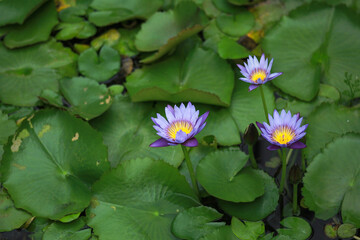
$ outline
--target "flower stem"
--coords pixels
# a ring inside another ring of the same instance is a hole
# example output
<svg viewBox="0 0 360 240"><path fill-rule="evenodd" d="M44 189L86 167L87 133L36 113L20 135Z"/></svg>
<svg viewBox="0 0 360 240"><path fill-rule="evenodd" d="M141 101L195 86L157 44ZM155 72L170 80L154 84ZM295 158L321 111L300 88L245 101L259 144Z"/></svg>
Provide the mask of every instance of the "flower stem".
<svg viewBox="0 0 360 240"><path fill-rule="evenodd" d="M298 192L298 184L293 184L293 215L296 215L298 210L297 198Z"/></svg>
<svg viewBox="0 0 360 240"><path fill-rule="evenodd" d="M307 171L306 170L306 161L304 151L302 151L301 154L302 169L303 172Z"/></svg>
<svg viewBox="0 0 360 240"><path fill-rule="evenodd" d="M185 146L181 145L184 155L187 166L190 176L193 188L197 196L199 196L199 192L197 183L194 172L192 164L190 160L189 154Z"/></svg>
<svg viewBox="0 0 360 240"><path fill-rule="evenodd" d="M248 145L248 149L251 163L252 167L252 168L257 169L258 169L258 167L254 154L253 150L253 146L252 145Z"/></svg>
<svg viewBox="0 0 360 240"><path fill-rule="evenodd" d="M282 152L281 156L282 162L282 169L281 180L279 189L279 193L282 194L283 194L284 187L286 176L286 149L284 148L282 148Z"/></svg>
<svg viewBox="0 0 360 240"><path fill-rule="evenodd" d="M263 105L265 117L265 118L267 122L268 116L268 114L266 102L262 86L261 84L259 87L261 95Z"/></svg>

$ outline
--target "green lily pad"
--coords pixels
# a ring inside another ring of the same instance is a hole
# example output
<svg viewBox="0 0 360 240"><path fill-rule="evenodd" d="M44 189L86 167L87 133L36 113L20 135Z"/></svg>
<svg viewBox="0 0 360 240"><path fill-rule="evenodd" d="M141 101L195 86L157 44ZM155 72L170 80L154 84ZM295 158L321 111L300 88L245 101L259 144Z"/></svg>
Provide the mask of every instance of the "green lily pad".
<svg viewBox="0 0 360 240"><path fill-rule="evenodd" d="M82 22L70 23L60 23L56 28L56 30L60 31L56 34L55 38L58 40L69 40L75 38L81 39L85 39L95 35L96 31L97 31L95 26L90 23L86 21L80 21Z"/></svg>
<svg viewBox="0 0 360 240"><path fill-rule="evenodd" d="M158 63L135 70L128 78L125 85L131 97L132 101L151 101L156 100L174 102L188 101L205 103L223 106L229 106L234 82L234 74L229 64L218 56L215 52L198 47L192 48L189 54L184 56L184 51L182 47L179 47L179 50L172 56Z"/></svg>
<svg viewBox="0 0 360 240"><path fill-rule="evenodd" d="M63 223L57 222L53 223L46 228L46 230L43 235L43 240L88 240L91 236L91 230L90 228L84 229L83 228L86 224L84 219L82 218L81 218L77 220L69 223Z"/></svg>
<svg viewBox="0 0 360 240"><path fill-rule="evenodd" d="M202 12L197 8L196 4L190 1L184 1L177 4L174 10L170 10L166 12L160 12L156 13L149 18L146 22L141 25L141 29L138 33L136 37L135 44L138 50L143 51L149 52L157 50L164 45L169 43L169 41L173 38L177 40L176 43L178 43L182 40L186 39L185 36L188 37L198 32L202 29L201 27L195 31L190 29L195 25L200 23L201 26L203 17ZM189 33L191 34L184 34L184 32ZM175 45L174 41L171 45Z"/></svg>
<svg viewBox="0 0 360 240"><path fill-rule="evenodd" d="M229 3L228 0L212 0L213 3L216 8L225 13L235 14L240 12L244 10L244 9L238 6L234 6L234 5Z"/></svg>
<svg viewBox="0 0 360 240"><path fill-rule="evenodd" d="M8 140L8 137L14 134L17 127L15 121L11 119L8 119L8 115L3 113L2 112L0 109L0 145L6 144Z"/></svg>
<svg viewBox="0 0 360 240"><path fill-rule="evenodd" d="M177 238L183 239L196 240L216 230L225 225L225 222L211 222L217 220L221 218L223 215L212 208L203 206L198 206L200 207L195 207L187 209L179 213L175 218L172 224L172 232Z"/></svg>
<svg viewBox="0 0 360 240"><path fill-rule="evenodd" d="M163 4L163 0L155 0L151 1L145 0L94 0L90 6L98 11L91 12L89 15L89 20L97 26L104 26L119 22L125 21L131 19L137 18L146 19L156 12Z"/></svg>
<svg viewBox="0 0 360 240"><path fill-rule="evenodd" d="M231 227L227 225L219 228L199 239L200 240L217 240L221 239L222 240L238 240L238 238L233 233Z"/></svg>
<svg viewBox="0 0 360 240"><path fill-rule="evenodd" d="M307 146L304 150L308 161L311 162L316 155L324 148L326 144L332 141L336 138L344 134L351 132L360 133L360 122L359 120L360 112L359 108L349 108L333 104L325 103L320 106L314 111L310 115L306 121L309 125L306 136Z"/></svg>
<svg viewBox="0 0 360 240"><path fill-rule="evenodd" d="M89 205L91 196L90 187L109 167L107 156L107 150L103 143L101 134L94 130L86 123L62 111L52 110L43 110L25 120L10 143L4 147L5 152L2 160L3 184L15 202L15 206L26 210L36 216L54 219L60 219L66 215L80 212Z"/></svg>
<svg viewBox="0 0 360 240"><path fill-rule="evenodd" d="M171 232L171 224L177 213L199 204L193 191L187 183L184 177L180 175L177 169L164 162L147 158L123 161L117 168L106 174L94 185L94 195L91 206L87 211L88 220L88 224L101 239L116 239L120 240L139 239L176 239Z"/></svg>
<svg viewBox="0 0 360 240"><path fill-rule="evenodd" d="M231 4L239 6L246 5L251 5L261 1L263 0L226 0Z"/></svg>
<svg viewBox="0 0 360 240"><path fill-rule="evenodd" d="M2 63L0 66L0 99L3 103L21 106L32 106L38 104L39 100L38 97L43 89L49 89L54 91L58 91L58 80L64 76L72 76L76 74L76 59L77 55L73 53L70 49L63 47L61 43L58 43L53 40L51 40L44 44L38 44L33 46L12 50L8 50L7 48L0 44L0 62Z"/></svg>
<svg viewBox="0 0 360 240"><path fill-rule="evenodd" d="M255 19L253 15L248 11L246 10L242 10L242 11L235 15L221 14L216 18L216 23L220 30L226 34L235 37L239 37L246 34L251 30L255 23Z"/></svg>
<svg viewBox="0 0 360 240"><path fill-rule="evenodd" d="M44 3L48 0L34 0L30 1L16 0L4 0L0 2L0 26L3 26L9 24L16 24L14 23L22 24L29 15L30 15L38 8Z"/></svg>
<svg viewBox="0 0 360 240"><path fill-rule="evenodd" d="M285 228L277 229L277 231L280 235L287 236L294 240L305 240L309 238L312 232L312 229L309 223L305 220L301 218L297 217L287 217L280 222Z"/></svg>
<svg viewBox="0 0 360 240"><path fill-rule="evenodd" d="M238 59L245 58L250 55L250 51L246 49L246 48L239 44L235 41L229 38L225 37L220 40L217 46L218 52L220 56L221 57L225 59Z"/></svg>
<svg viewBox="0 0 360 240"><path fill-rule="evenodd" d="M265 233L265 226L263 222L262 221L256 222L244 221L244 223L235 217L232 217L231 223L231 227L233 232L239 239L246 240L257 240L259 236Z"/></svg>
<svg viewBox="0 0 360 240"><path fill-rule="evenodd" d="M341 91L348 89L343 81L345 72L356 74L360 74L357 64L360 60L360 55L356 53L360 46L360 42L356 40L360 38L360 27L359 23L360 17L351 10L343 6L332 7L328 5L310 4L298 8L290 13L289 17L284 17L272 30L268 32L264 40L263 45L264 51L270 53L274 59L273 72L282 71L284 74L272 82L283 91L302 100L310 101L315 97L319 89L320 79L336 87ZM356 97L360 96L360 93Z"/></svg>
<svg viewBox="0 0 360 240"><path fill-rule="evenodd" d="M258 197L264 194L264 184L261 176L257 175L255 170L248 168L243 168L247 162L248 157L245 153L238 151L217 151L208 155L200 161L197 167L197 179L209 194L223 200L235 202L249 202L253 201Z"/></svg>
<svg viewBox="0 0 360 240"><path fill-rule="evenodd" d="M108 147L109 153L109 160L114 168L116 166L123 160L132 159L139 157L150 157L154 159L161 159L169 163L174 166L178 167L183 160L183 154L180 146L157 148L153 148L149 147L150 144L159 138L152 126L155 124L151 121L151 117L155 117L156 115L151 103L132 103L129 98L118 95L114 97L114 101L109 110L99 117L90 122L91 124L102 133L105 143ZM164 116L164 112L159 113Z"/></svg>
<svg viewBox="0 0 360 240"><path fill-rule="evenodd" d="M60 81L60 87L61 91L66 99L71 105L70 109L69 109L72 113L80 116L87 120L92 119L100 115L106 111L110 107L112 103L112 99L106 86L100 84L94 80L86 78L79 77L75 77L70 79L65 78Z"/></svg>
<svg viewBox="0 0 360 240"><path fill-rule="evenodd" d="M42 101L46 103L59 108L63 108L63 100L62 96L58 93L54 91L49 89L46 89L42 91L39 97Z"/></svg>
<svg viewBox="0 0 360 240"><path fill-rule="evenodd" d="M0 189L0 231L3 232L12 231L10 230L16 229L23 225L26 221L32 217L30 214L25 211L18 209L16 209L13 202L10 197L4 190L5 189Z"/></svg>
<svg viewBox="0 0 360 240"><path fill-rule="evenodd" d="M53 221L50 220L46 218L36 217L35 217L28 228L27 229L27 230L32 233L29 236L31 240L42 240L42 239L44 232L46 229Z"/></svg>
<svg viewBox="0 0 360 240"><path fill-rule="evenodd" d="M276 209L277 205L278 205L279 193L277 186L274 181L274 179L264 172L257 169L256 174L260 175L265 186L265 191L264 195L256 199L252 202L244 203L236 203L219 200L219 204L220 208L230 215L244 220L253 221L257 221L261 220L265 218Z"/></svg>
<svg viewBox="0 0 360 240"><path fill-rule="evenodd" d="M25 46L41 42L48 40L52 30L58 23L57 12L53 1L49 1L41 7L29 18L28 18L24 24L11 26L7 34L4 39L4 44L9 48L16 48Z"/></svg>
<svg viewBox="0 0 360 240"><path fill-rule="evenodd" d="M358 203L358 199L360 192L360 176L359 178L360 165L359 161L360 156L360 152L356 150L359 147L360 139L359 135L346 135L336 139L325 148L322 153L317 155L307 169L304 179L303 195L305 199L305 203L311 210L315 212L316 217L323 219L327 219L337 214L340 209L344 223L351 223L360 228L360 207Z"/></svg>
<svg viewBox="0 0 360 240"><path fill-rule="evenodd" d="M119 53L114 49L106 45L104 45L101 49L98 56L95 49L91 48L81 53L78 60L79 70L83 75L87 77L92 78L100 82L107 80L117 73L120 69L121 64L120 57Z"/></svg>
<svg viewBox="0 0 360 240"><path fill-rule="evenodd" d="M114 29L110 29L101 35L95 38L91 41L91 45L97 52L103 45L107 45L111 47L114 47L115 45L119 40L121 36L121 35L118 30Z"/></svg>
<svg viewBox="0 0 360 240"><path fill-rule="evenodd" d="M357 229L353 224L349 224L345 223L340 225L337 231L339 237L342 238L350 238L356 235Z"/></svg>

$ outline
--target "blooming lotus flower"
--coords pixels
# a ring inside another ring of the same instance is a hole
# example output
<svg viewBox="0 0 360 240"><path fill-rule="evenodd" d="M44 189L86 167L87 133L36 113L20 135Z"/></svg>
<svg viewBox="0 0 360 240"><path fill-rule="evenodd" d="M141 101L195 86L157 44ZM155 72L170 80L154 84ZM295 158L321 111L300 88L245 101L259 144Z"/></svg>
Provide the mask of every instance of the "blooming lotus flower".
<svg viewBox="0 0 360 240"><path fill-rule="evenodd" d="M183 103L178 108L175 104L174 108L169 105L165 108L166 119L157 112L157 118L151 118L156 125L153 126L157 133L161 138L150 144L150 147L162 147L175 145L180 144L190 147L196 147L198 144L198 142L194 136L197 134L205 127L206 123L205 121L209 113L209 112L204 113L203 115L199 117L199 110L196 110L194 106L189 102L186 107Z"/></svg>
<svg viewBox="0 0 360 240"><path fill-rule="evenodd" d="M257 121L257 125L261 131L261 135L269 142L273 145L268 146L268 150L276 150L280 148L284 148L286 147L295 149L304 148L307 146L299 140L306 135L305 129L309 126L307 124L300 126L303 119L302 116L300 119L300 114L298 113L292 116L290 111L286 112L285 110L282 110L280 115L276 110L274 110L273 117L269 114L268 116L270 125L265 122L262 124Z"/></svg>
<svg viewBox="0 0 360 240"><path fill-rule="evenodd" d="M268 65L268 61L267 57L265 60L265 56L263 53L262 55L259 63L258 59L254 56L253 59L250 55L246 63L244 63L245 67L239 64L236 65L239 67L244 78L239 78L243 81L251 84L249 88L249 92L255 89L260 86L260 85L272 80L282 74L282 72L278 73L274 73L270 74L273 62L273 58Z"/></svg>

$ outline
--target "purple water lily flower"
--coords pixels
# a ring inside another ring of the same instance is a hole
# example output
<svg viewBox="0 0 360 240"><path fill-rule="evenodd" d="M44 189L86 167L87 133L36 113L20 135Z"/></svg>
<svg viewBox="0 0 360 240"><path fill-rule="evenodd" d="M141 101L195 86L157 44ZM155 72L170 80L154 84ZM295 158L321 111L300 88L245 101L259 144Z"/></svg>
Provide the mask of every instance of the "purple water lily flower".
<svg viewBox="0 0 360 240"><path fill-rule="evenodd" d="M300 114L298 113L293 116L290 111L286 112L285 110L282 110L280 115L276 110L274 110L273 117L269 114L268 116L270 125L265 122L262 124L257 121L257 125L261 131L261 135L269 142L272 144L266 149L271 150L276 150L284 147L295 149L305 148L307 146L299 140L306 135L305 129L309 126L307 124L300 126L303 119L302 116L300 119Z"/></svg>
<svg viewBox="0 0 360 240"><path fill-rule="evenodd" d="M245 67L239 64L236 65L239 67L244 78L239 78L243 81L251 84L249 88L249 92L255 89L260 86L260 85L272 80L282 74L282 72L270 74L273 62L273 58L268 65L268 61L267 57L265 60L265 56L263 53L262 55L259 63L258 59L254 56L253 59L250 55L246 63L244 63Z"/></svg>
<svg viewBox="0 0 360 240"><path fill-rule="evenodd" d="M151 118L156 125L153 126L157 133L161 138L150 144L150 147L160 147L171 146L181 144L185 146L192 147L196 147L198 144L198 142L194 136L197 134L205 127L206 123L205 121L209 113L209 112L204 113L203 115L199 117L199 110L196 110L194 106L189 102L186 107L183 103L178 108L175 104L174 108L169 105L165 108L166 119L157 112L157 118Z"/></svg>

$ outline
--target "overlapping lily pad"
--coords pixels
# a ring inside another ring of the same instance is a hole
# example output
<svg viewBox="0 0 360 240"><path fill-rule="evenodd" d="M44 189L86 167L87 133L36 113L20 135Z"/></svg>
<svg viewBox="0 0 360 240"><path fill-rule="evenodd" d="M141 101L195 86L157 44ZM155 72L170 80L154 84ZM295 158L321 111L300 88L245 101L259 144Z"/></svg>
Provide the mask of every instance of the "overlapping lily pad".
<svg viewBox="0 0 360 240"><path fill-rule="evenodd" d="M234 74L229 64L218 56L215 52L198 47L193 47L191 51L186 55L183 53L187 52L181 47L174 55L158 63L138 69L129 76L125 85L133 101L145 101L158 100L174 102L188 101L205 103L223 106L229 106L234 83Z"/></svg>
<svg viewBox="0 0 360 240"><path fill-rule="evenodd" d="M8 118L7 114L2 113L1 109L0 112L0 145L1 145L5 144L8 140L8 137L14 134L17 127L15 121L11 119L8 119Z"/></svg>
<svg viewBox="0 0 360 240"><path fill-rule="evenodd" d="M48 40L52 30L58 22L57 16L57 12L53 1L49 1L38 9L31 17L27 19L25 23L21 25L14 25L9 27L7 34L4 39L4 44L9 48L14 48L21 47Z"/></svg>
<svg viewBox="0 0 360 240"><path fill-rule="evenodd" d="M222 14L216 17L216 23L220 30L226 34L235 37L239 37L249 32L255 23L255 19L253 15L249 12L245 10L241 10L235 15Z"/></svg>
<svg viewBox="0 0 360 240"><path fill-rule="evenodd" d="M89 5L97 11L89 13L89 20L97 26L104 26L119 22L124 21L135 18L139 18L146 19L154 13L162 6L163 2L162 0L154 0L150 1L146 0L95 0Z"/></svg>
<svg viewBox="0 0 360 240"><path fill-rule="evenodd" d="M15 206L26 210L36 216L54 219L60 219L66 215L80 212L89 205L91 196L90 187L109 167L106 148L103 144L101 134L95 131L85 122L59 110L44 110L26 119L13 138L11 142L6 145L1 167L3 183L15 203Z"/></svg>
<svg viewBox="0 0 360 240"><path fill-rule="evenodd" d="M217 151L210 154L201 160L197 167L197 179L199 182L206 190L209 194L223 200L235 202L249 202L253 201L258 197L264 194L264 184L262 180L262 177L255 173L257 172L250 168L243 168L248 160L248 156L244 153L239 151Z"/></svg>
<svg viewBox="0 0 360 240"><path fill-rule="evenodd" d="M230 215L237 217L244 220L254 221L258 221L266 217L275 210L278 204L279 195L278 190L273 178L269 176L269 175L262 171L258 170L256 174L260 175L265 186L265 191L264 195L256 199L252 202L244 203L236 203L219 200L219 204L222 209Z"/></svg>
<svg viewBox="0 0 360 240"><path fill-rule="evenodd" d="M95 26L90 23L86 21L80 21L82 22L70 23L60 23L56 28L56 30L60 31L56 34L55 38L59 40L69 40L75 38L81 39L85 39L90 37L94 35L97 31Z"/></svg>
<svg viewBox="0 0 360 240"><path fill-rule="evenodd" d="M337 214L340 209L344 223L353 223L356 227L360 227L360 207L358 203L360 192L360 179L359 175L360 167L360 152L356 150L359 148L360 140L360 135L351 134L339 138L328 144L321 154L317 155L307 169L304 179L304 184L303 193L305 200L305 204L314 212L318 218L327 219Z"/></svg>
<svg viewBox="0 0 360 240"><path fill-rule="evenodd" d="M265 233L265 226L263 222L262 221L256 222L244 221L244 223L240 221L240 220L234 217L233 216L231 223L231 227L233 232L239 239L248 240L257 240L259 236L260 236Z"/></svg>
<svg viewBox="0 0 360 240"><path fill-rule="evenodd" d="M106 45L104 45L101 49L98 57L96 50L92 48L90 48L81 53L78 60L79 67L79 71L85 76L96 80L100 82L105 81L109 79L119 71L121 62L119 53L114 49Z"/></svg>
<svg viewBox="0 0 360 240"><path fill-rule="evenodd" d="M359 38L360 34L359 16L351 10L343 6L334 7L327 5L314 4L306 5L296 9L288 17L284 17L267 35L263 43L264 50L276 59L273 66L274 71L280 71L285 73L272 82L283 91L300 99L308 101L313 99L319 90L320 78L343 91L348 87L343 82L345 72L356 74L360 74L360 70L357 66L357 62L360 61L360 55L356 53L360 46Z"/></svg>
<svg viewBox="0 0 360 240"><path fill-rule="evenodd" d="M211 222L221 218L222 214L216 211L215 209L203 206L195 207L187 209L177 215L174 220L172 224L172 233L177 237L181 239L197 240L206 235L215 231L225 225L225 222Z"/></svg>
<svg viewBox="0 0 360 240"><path fill-rule="evenodd" d="M113 166L117 166L122 161L128 159L133 159L139 157L150 157L156 159L161 159L175 166L179 166L183 159L182 151L180 146L167 147L161 148L150 148L149 145L159 138L152 126L153 124L150 117L155 117L156 113L153 108L151 103L132 103L129 98L118 95L114 99L114 101L110 109L101 116L93 120L91 124L103 134L105 144L108 146L109 152L109 160ZM159 113L164 115L164 111Z"/></svg>
<svg viewBox="0 0 360 240"><path fill-rule="evenodd" d="M336 138L344 134L351 132L360 133L360 122L359 120L360 112L359 108L349 108L332 104L325 103L320 105L316 110L312 112L307 120L309 126L307 130L306 141L307 139L307 147L308 148L304 149L308 161L311 162L316 155L324 148L326 144L332 141Z"/></svg>
<svg viewBox="0 0 360 240"><path fill-rule="evenodd" d="M84 217L70 223L65 223L55 222L48 226L46 229L42 238L44 240L88 240L91 236L91 229L89 228L83 229L86 225Z"/></svg>
<svg viewBox="0 0 360 240"><path fill-rule="evenodd" d="M64 96L71 105L69 111L73 113L82 117L87 120L94 118L100 115L106 111L110 107L112 103L112 98L109 93L109 91L105 85L101 85L94 80L86 78L78 77L68 79L62 79L60 82L60 89Z"/></svg>
<svg viewBox="0 0 360 240"><path fill-rule="evenodd" d="M69 49L63 47L60 43L51 40L44 44L40 44L24 48L12 50L7 49L4 45L0 45L0 62L2 63L0 66L0 100L4 103L22 106L32 106L38 103L38 97L43 89L50 89L54 91L58 91L58 80L64 76L72 76L76 74L76 55Z"/></svg>
<svg viewBox="0 0 360 240"><path fill-rule="evenodd" d="M145 158L125 161L116 168L102 177L94 186L94 195L91 207L87 210L88 221L88 225L94 229L94 233L104 240L117 239L121 240L136 239L176 239L171 232L171 224L174 218L177 214L185 209L198 205L194 192L187 183L184 177L180 175L177 169L164 162Z"/></svg>

